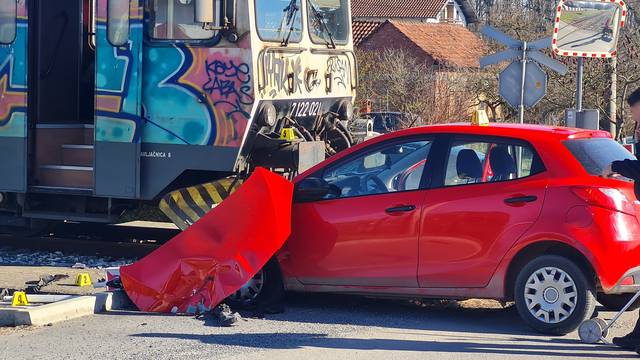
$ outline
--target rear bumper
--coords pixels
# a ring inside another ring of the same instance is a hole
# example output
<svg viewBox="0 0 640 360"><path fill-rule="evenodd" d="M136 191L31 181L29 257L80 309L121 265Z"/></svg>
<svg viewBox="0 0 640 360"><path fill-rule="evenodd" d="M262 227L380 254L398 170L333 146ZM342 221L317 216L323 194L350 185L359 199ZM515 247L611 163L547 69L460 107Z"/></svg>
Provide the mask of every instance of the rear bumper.
<svg viewBox="0 0 640 360"><path fill-rule="evenodd" d="M607 294L621 294L636 293L640 291L640 266L639 266L628 271L617 281L616 285L607 291L603 291ZM633 284L628 284L628 280L623 286L622 282L629 278L633 279Z"/></svg>
<svg viewBox="0 0 640 360"><path fill-rule="evenodd" d="M588 210L593 220L589 226L578 227L571 223L570 232L573 238L578 240L585 249L598 277L601 289L605 294L622 293L628 293L636 291L636 285L640 287L640 224L635 216L591 206ZM635 276L633 282L625 279L631 276ZM627 285L622 285L623 281Z"/></svg>

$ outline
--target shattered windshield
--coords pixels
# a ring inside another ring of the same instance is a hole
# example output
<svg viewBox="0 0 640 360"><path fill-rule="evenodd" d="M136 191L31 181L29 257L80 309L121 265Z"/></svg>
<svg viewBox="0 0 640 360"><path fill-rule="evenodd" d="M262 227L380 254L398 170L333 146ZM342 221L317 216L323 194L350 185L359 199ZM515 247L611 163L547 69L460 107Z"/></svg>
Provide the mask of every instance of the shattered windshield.
<svg viewBox="0 0 640 360"><path fill-rule="evenodd" d="M258 34L263 41L269 41L280 42L285 44L291 42L300 42L302 38L302 16L300 10L300 0L256 0L256 18Z"/></svg>
<svg viewBox="0 0 640 360"><path fill-rule="evenodd" d="M348 42L349 32L348 0L308 0L309 13L309 30L312 42L317 43L330 45L337 44L344 44Z"/></svg>

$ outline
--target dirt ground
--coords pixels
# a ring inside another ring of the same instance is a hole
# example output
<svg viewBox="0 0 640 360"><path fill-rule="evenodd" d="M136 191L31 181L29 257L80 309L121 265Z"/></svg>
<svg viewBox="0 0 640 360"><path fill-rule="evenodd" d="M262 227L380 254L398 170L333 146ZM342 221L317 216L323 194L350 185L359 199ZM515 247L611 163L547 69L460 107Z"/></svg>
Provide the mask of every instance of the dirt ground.
<svg viewBox="0 0 640 360"><path fill-rule="evenodd" d="M89 295L104 291L104 288L94 288L93 286L81 287L75 286L75 281L78 274L83 273L89 273L93 284L106 277L105 271L98 269L78 269L55 267L40 267L18 266L0 266L0 288L6 288L18 290L24 290L27 286L26 281L38 281L42 275L68 275L68 278L48 285L41 289L41 293L56 294L83 295Z"/></svg>

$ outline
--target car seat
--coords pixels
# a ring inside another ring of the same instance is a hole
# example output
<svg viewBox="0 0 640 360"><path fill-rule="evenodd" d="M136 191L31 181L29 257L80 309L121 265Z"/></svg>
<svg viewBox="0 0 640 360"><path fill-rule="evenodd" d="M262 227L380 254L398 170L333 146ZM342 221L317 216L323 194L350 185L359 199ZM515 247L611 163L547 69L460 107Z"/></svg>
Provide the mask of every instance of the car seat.
<svg viewBox="0 0 640 360"><path fill-rule="evenodd" d="M470 149L464 149L459 152L456 164L458 176L463 182L467 184L479 182L477 181L482 178L482 164L477 154L474 150Z"/></svg>
<svg viewBox="0 0 640 360"><path fill-rule="evenodd" d="M490 163L493 174L493 176L491 179L492 182L499 181L503 181L511 179L517 172L517 167L516 162L512 155L508 151L506 147L502 146L496 146L491 150L490 155Z"/></svg>

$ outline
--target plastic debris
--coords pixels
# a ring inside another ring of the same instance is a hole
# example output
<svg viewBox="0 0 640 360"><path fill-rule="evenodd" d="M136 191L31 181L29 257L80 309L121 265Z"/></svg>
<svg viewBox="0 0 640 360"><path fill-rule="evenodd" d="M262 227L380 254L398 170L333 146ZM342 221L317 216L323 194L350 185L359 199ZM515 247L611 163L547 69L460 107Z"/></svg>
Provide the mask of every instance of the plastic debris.
<svg viewBox="0 0 640 360"><path fill-rule="evenodd" d="M120 277L125 291L136 306L142 311L184 314L202 314L212 310L225 299L239 289L259 271L282 246L291 233L291 213L293 184L282 177L259 167L248 180L234 193L194 224L156 251L134 264L120 268Z"/></svg>
<svg viewBox="0 0 640 360"><path fill-rule="evenodd" d="M80 263L76 263L71 267L74 269L85 269L88 267L84 264Z"/></svg>

